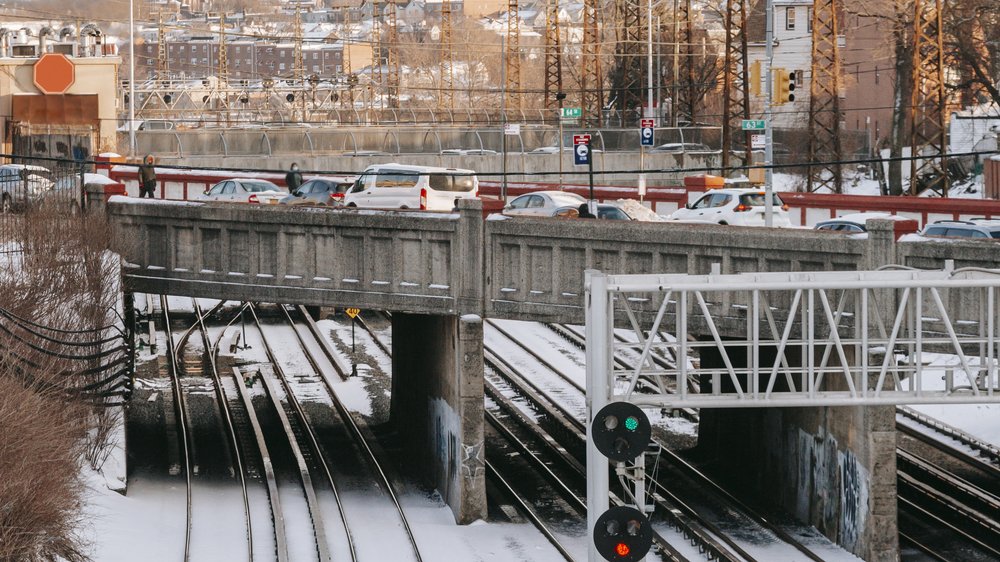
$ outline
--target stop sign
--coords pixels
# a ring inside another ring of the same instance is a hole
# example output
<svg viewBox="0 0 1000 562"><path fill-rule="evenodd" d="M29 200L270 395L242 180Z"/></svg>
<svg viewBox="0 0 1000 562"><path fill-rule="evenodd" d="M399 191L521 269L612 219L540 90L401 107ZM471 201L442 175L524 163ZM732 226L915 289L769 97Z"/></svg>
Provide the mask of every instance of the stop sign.
<svg viewBox="0 0 1000 562"><path fill-rule="evenodd" d="M75 83L75 66L65 55L56 53L48 53L41 56L34 66L34 73L33 80L35 85L43 94L63 94Z"/></svg>

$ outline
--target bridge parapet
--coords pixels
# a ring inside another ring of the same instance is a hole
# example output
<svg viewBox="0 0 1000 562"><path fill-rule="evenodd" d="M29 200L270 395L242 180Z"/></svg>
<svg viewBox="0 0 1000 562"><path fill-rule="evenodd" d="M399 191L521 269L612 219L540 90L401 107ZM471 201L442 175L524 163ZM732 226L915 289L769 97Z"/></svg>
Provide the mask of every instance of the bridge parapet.
<svg viewBox="0 0 1000 562"><path fill-rule="evenodd" d="M807 230L744 228L703 224L645 223L606 221L579 221L520 218L516 220L486 220L486 308L488 316L570 323L583 323L584 271L588 269L634 274L658 272L710 274L717 263L722 273L855 270L866 261L871 248L883 242L881 232L870 239L848 237ZM649 303L637 298L634 309L640 313L655 312ZM741 304L738 300L728 299L712 305L728 309ZM888 244L892 245L891 224L887 233Z"/></svg>
<svg viewBox="0 0 1000 562"><path fill-rule="evenodd" d="M115 198L109 204L109 215L118 232L119 250L128 264L125 273L126 289L134 291L324 306L351 306L432 314L481 313L481 269L482 221L479 201L463 202L457 213L410 213L375 211L357 211L217 204L162 202L136 204L135 199Z"/></svg>

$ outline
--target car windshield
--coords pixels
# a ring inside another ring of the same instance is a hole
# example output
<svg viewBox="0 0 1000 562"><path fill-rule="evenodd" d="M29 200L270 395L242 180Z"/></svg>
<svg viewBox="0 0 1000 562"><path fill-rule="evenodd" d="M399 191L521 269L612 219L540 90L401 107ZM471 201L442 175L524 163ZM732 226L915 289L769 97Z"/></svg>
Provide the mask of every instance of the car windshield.
<svg viewBox="0 0 1000 562"><path fill-rule="evenodd" d="M474 176L470 175L438 174L429 174L429 186L433 189L438 191L459 192L465 192L472 191L475 185L474 180Z"/></svg>
<svg viewBox="0 0 1000 562"><path fill-rule="evenodd" d="M248 182L244 181L242 184L247 192L256 193L260 192L273 191L277 191L277 187L273 184L262 182Z"/></svg>
<svg viewBox="0 0 1000 562"><path fill-rule="evenodd" d="M764 206L766 201L766 196L764 192L759 192L755 193L751 193L740 195L740 201L743 205L750 206ZM773 205L778 206L784 205L779 196L775 193L772 200Z"/></svg>

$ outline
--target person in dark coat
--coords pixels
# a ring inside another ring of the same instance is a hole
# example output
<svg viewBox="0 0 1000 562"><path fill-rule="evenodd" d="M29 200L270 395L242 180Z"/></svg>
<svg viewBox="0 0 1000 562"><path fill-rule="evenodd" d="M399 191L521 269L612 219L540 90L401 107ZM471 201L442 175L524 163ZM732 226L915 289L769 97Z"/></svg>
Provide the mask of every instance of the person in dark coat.
<svg viewBox="0 0 1000 562"><path fill-rule="evenodd" d="M154 164L154 157L147 154L139 168L139 177L140 181L139 192L139 197L143 198L147 196L153 198L156 185L156 180Z"/></svg>
<svg viewBox="0 0 1000 562"><path fill-rule="evenodd" d="M578 209L578 214L579 218L598 218L590 212L589 205L588 203L582 203Z"/></svg>
<svg viewBox="0 0 1000 562"><path fill-rule="evenodd" d="M286 173L285 181L289 191L289 193L294 193L298 190L302 183L302 175L296 162L291 165L290 171Z"/></svg>

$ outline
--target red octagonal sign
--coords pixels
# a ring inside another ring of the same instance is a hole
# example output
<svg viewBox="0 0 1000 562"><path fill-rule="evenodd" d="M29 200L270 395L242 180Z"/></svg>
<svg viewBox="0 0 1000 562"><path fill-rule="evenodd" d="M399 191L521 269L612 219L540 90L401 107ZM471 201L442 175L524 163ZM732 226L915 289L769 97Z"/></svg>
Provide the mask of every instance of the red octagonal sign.
<svg viewBox="0 0 1000 562"><path fill-rule="evenodd" d="M46 94L63 94L75 83L75 66L64 54L48 53L41 56L34 66L34 72L33 81L37 88Z"/></svg>

